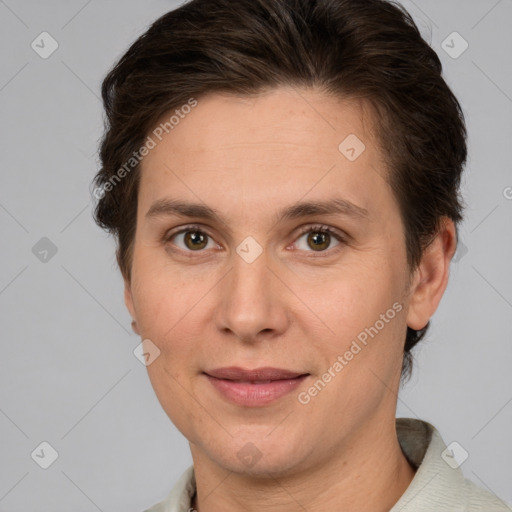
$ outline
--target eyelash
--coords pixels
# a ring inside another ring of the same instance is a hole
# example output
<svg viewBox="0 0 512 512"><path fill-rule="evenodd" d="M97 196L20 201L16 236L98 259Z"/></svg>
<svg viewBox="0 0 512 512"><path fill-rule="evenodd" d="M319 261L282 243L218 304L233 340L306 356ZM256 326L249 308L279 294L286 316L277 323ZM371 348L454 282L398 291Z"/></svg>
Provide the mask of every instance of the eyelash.
<svg viewBox="0 0 512 512"><path fill-rule="evenodd" d="M302 227L299 232L297 239L301 238L305 234L310 232L328 234L338 240L340 244L334 248L321 251L305 251L319 254L313 257L321 257L327 253L331 254L338 252L343 244L347 242L346 238L343 236L336 230L328 226L319 224L317 225L311 225ZM206 235L213 240L213 237L199 225L186 225L178 231L164 234L162 241L168 243L177 235L189 232L198 232ZM185 251L182 249L178 248L178 251L189 253L199 252L204 252L203 250L193 251L189 250Z"/></svg>

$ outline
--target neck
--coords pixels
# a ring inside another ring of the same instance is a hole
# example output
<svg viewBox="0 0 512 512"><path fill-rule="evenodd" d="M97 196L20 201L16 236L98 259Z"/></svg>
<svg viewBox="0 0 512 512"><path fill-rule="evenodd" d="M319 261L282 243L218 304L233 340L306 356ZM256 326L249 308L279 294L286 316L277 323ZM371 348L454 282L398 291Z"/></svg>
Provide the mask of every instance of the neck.
<svg viewBox="0 0 512 512"><path fill-rule="evenodd" d="M298 473L275 476L269 474L267 478L256 478L220 468L200 452L192 449L197 488L197 494L192 505L197 512L215 512L219 510L226 512L292 512L317 509L327 512L386 512L390 510L407 488L414 476L415 471L402 453L397 437L394 422L387 421L388 429L370 427L359 429L356 436L346 441L342 449L314 467L310 467Z"/></svg>

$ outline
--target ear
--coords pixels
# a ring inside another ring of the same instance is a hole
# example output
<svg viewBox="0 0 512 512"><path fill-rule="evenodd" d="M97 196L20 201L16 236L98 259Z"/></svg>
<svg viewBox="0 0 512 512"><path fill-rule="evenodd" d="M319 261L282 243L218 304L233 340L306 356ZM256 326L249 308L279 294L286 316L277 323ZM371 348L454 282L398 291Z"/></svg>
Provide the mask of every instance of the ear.
<svg viewBox="0 0 512 512"><path fill-rule="evenodd" d="M451 219L443 217L438 233L425 250L420 263L414 274L410 290L410 298L407 319L407 325L414 330L420 330L424 328L438 307L447 285L449 276L450 263L456 249L457 239L455 225Z"/></svg>
<svg viewBox="0 0 512 512"><path fill-rule="evenodd" d="M131 289L131 284L128 279L124 278L124 301L127 308L133 320L132 323L132 328L136 334L140 334L137 328L136 323L137 320L133 300Z"/></svg>

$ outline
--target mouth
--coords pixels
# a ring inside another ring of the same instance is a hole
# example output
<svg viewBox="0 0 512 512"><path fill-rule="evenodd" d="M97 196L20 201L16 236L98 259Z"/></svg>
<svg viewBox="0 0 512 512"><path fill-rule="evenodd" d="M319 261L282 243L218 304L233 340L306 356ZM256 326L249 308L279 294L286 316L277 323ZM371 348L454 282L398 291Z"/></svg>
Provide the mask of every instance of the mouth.
<svg viewBox="0 0 512 512"><path fill-rule="evenodd" d="M252 407L263 406L271 403L286 395L295 389L308 377L309 373L297 372L285 369L266 367L249 370L238 367L228 367L209 370L204 373L210 383L220 394L223 398L240 406Z"/></svg>

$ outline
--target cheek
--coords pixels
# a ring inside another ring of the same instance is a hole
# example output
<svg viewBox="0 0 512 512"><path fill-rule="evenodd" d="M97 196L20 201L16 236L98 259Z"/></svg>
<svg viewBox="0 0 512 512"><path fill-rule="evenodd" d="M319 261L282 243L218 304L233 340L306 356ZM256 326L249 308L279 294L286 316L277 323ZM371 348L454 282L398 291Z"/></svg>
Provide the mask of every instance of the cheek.
<svg viewBox="0 0 512 512"><path fill-rule="evenodd" d="M198 293L202 290L201 286L193 286L189 280L181 273L158 263L157 259L149 257L134 259L132 292L138 327L143 337L151 339L162 351L167 351L178 332L182 337L184 328L190 325L190 314L194 312L194 304L200 308Z"/></svg>
<svg viewBox="0 0 512 512"><path fill-rule="evenodd" d="M339 383L344 382L340 389L370 389L379 383L374 374L380 375L383 380L389 378L400 369L406 324L404 297L402 291L403 283L391 265L386 267L380 259L379 265L362 267L352 266L325 285L321 292L319 287L310 290L309 298L314 302L308 302L329 330L324 327L321 331L329 333L326 337L318 335L318 330L310 326L309 337L315 345L315 351L322 356L326 370L342 357Z"/></svg>
<svg viewBox="0 0 512 512"><path fill-rule="evenodd" d="M172 422L184 436L190 439L197 425L205 422L204 411L198 404L197 400L191 400L191 396L194 394L192 382L188 381L186 363L193 355L184 356L171 350L170 354L175 357L167 357L163 354L147 367L148 375L155 394L164 411Z"/></svg>
<svg viewBox="0 0 512 512"><path fill-rule="evenodd" d="M395 379L401 369L403 345L406 327L405 308L401 295L389 280L379 282L347 279L330 288L331 301L324 301L321 318L335 334L328 337L319 336L317 331L311 330L309 337L315 345L314 352L321 356L323 364L317 368L322 374L319 379L329 381L334 372L333 385L329 384L322 403L327 407L336 407L336 404L342 404L346 411L369 410L379 403L387 389L381 382L390 383Z"/></svg>
<svg viewBox="0 0 512 512"><path fill-rule="evenodd" d="M311 286L306 294L307 303L312 303L325 323L334 330L338 329L345 334L355 334L356 330L373 325L379 316L391 308L394 302L402 300L401 287L399 280L394 277L390 268L386 269L386 265L381 262L375 268L359 265L348 265L337 273L324 281L322 285Z"/></svg>
<svg viewBox="0 0 512 512"><path fill-rule="evenodd" d="M194 286L179 273L148 266L144 271L140 266L136 274L137 280L135 301L136 305L137 319L143 339L149 339L158 347L160 354L147 368L148 375L159 402L177 428L184 433L189 431L192 424L202 421L200 415L190 404L191 377L197 372L198 341L201 331L200 320L201 296L205 294L203 288Z"/></svg>

